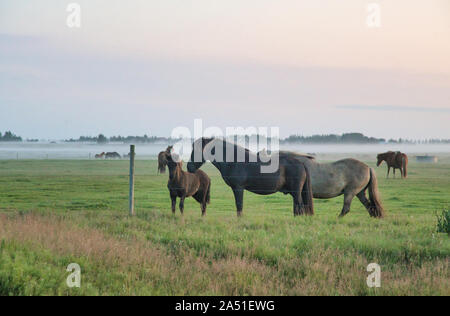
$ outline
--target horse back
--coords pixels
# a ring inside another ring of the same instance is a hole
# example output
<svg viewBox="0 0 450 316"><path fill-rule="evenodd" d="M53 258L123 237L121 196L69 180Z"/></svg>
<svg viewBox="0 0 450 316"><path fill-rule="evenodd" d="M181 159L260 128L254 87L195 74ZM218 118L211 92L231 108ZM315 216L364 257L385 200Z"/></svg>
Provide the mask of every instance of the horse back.
<svg viewBox="0 0 450 316"><path fill-rule="evenodd" d="M199 169L193 174L189 173L190 175L195 176L195 177L199 183L200 187L208 187L211 181L208 175L203 171Z"/></svg>
<svg viewBox="0 0 450 316"><path fill-rule="evenodd" d="M186 191L188 196L192 196L198 192L206 192L210 185L211 180L210 179L208 175L203 171L199 169L194 173L191 173L183 171L183 175L185 179L185 183Z"/></svg>
<svg viewBox="0 0 450 316"><path fill-rule="evenodd" d="M364 163L356 159L348 158L329 163L314 163L306 164L310 171L313 190L315 198L330 198L338 196L349 190L354 191L360 190L367 185L370 178L370 168Z"/></svg>

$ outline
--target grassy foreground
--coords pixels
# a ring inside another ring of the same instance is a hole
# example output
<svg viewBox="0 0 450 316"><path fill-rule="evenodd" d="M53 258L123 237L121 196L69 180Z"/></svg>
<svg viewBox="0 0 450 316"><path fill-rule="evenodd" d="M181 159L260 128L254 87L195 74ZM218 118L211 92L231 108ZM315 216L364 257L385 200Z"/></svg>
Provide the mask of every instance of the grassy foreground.
<svg viewBox="0 0 450 316"><path fill-rule="evenodd" d="M315 295L450 295L450 242L448 234L436 233L436 214L450 205L450 161L422 166L411 162L408 180L384 179L386 168L377 168L381 194L388 216L381 220L371 218L356 198L351 211L343 220L337 218L342 206L342 197L329 200L315 200L316 216L293 218L291 197L282 195L260 196L245 192L244 217L237 219L232 193L213 166L202 167L212 178L211 202L205 218L201 218L199 205L192 199L187 199L184 217L171 215L166 175L156 175L156 163L152 161L137 161L136 198L137 217L127 217L128 179L128 163L124 161L0 161L0 295ZM371 261L381 265L381 288L368 288L366 267ZM82 270L81 288L68 288L66 267L73 262L78 263Z"/></svg>

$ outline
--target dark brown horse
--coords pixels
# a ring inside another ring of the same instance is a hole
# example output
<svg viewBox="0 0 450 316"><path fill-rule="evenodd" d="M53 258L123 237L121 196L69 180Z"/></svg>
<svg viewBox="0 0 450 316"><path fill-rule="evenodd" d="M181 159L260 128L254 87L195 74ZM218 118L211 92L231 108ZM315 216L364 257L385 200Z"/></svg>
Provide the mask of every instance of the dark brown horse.
<svg viewBox="0 0 450 316"><path fill-rule="evenodd" d="M178 162L178 157L169 153L165 153L169 170L169 176L168 187L172 203L172 212L175 213L176 201L178 196L180 199L179 208L181 213L183 214L184 208L184 201L186 197L193 197L201 206L202 216L206 215L206 205L210 203L210 191L211 181L207 174L201 170L198 170L193 174L182 170L182 161Z"/></svg>
<svg viewBox="0 0 450 316"><path fill-rule="evenodd" d="M314 213L311 183L309 172L304 163L298 160L295 154L287 152L277 152L278 166L272 173L264 172L264 166L267 166L267 160L262 161L260 156L266 156L266 152L254 153L247 149L220 139L200 138L194 142L193 149L190 160L187 166L188 171L195 174L201 166L208 160L219 170L226 184L233 190L237 211L237 215L241 216L243 208L243 200L244 190L263 195L272 194L278 192L291 195L293 199L293 209L294 215L313 215ZM211 154L215 156L217 152L217 159L213 159L209 158ZM271 156L272 162L276 156Z"/></svg>
<svg viewBox="0 0 450 316"><path fill-rule="evenodd" d="M170 155L173 146L168 146L165 151L161 151L158 155L158 173L164 174L166 170L167 162L167 155Z"/></svg>
<svg viewBox="0 0 450 316"><path fill-rule="evenodd" d="M397 152L389 151L385 153L381 153L377 155L377 166L379 166L385 160L388 167L387 175L387 179L389 176L390 168L392 167L393 169L394 177L395 179L395 169L400 169L402 179L407 177L407 169L408 159L407 155L398 151Z"/></svg>

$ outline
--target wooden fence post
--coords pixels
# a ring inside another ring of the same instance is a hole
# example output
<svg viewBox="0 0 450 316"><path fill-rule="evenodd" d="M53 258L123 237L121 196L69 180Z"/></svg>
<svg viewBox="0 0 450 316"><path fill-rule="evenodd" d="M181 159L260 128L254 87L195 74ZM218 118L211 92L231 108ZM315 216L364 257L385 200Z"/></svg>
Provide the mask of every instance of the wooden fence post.
<svg viewBox="0 0 450 316"><path fill-rule="evenodd" d="M135 162L134 164L135 158L135 145L130 145L130 181L129 202L129 212L130 216L134 216L135 215L134 204L134 186L135 166Z"/></svg>

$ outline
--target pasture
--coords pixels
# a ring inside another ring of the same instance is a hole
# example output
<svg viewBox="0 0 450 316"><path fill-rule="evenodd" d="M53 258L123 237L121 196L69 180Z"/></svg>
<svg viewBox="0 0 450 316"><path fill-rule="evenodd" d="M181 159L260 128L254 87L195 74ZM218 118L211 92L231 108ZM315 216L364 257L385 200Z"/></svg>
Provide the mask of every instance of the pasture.
<svg viewBox="0 0 450 316"><path fill-rule="evenodd" d="M202 218L199 204L191 198L186 199L184 216L172 215L167 187L168 174L157 175L157 161L136 160L136 217L128 217L128 161L82 160L0 160L0 295L450 295L450 242L448 234L436 233L436 214L450 205L450 158L444 158L437 164L420 164L410 161L407 180L385 178L386 166L376 168L382 200L387 212L386 219L372 219L357 199L353 201L350 213L339 220L343 197L327 200L314 200L316 214L312 217L294 217L292 213L292 199L280 193L263 197L245 191L243 217L237 219L232 191L223 181L215 168L207 164L203 168L212 179L211 200L206 216ZM73 262L78 263L82 268L81 288L68 288L66 266ZM381 288L368 288L366 267L371 261L381 265ZM367 164L375 168L375 158Z"/></svg>

